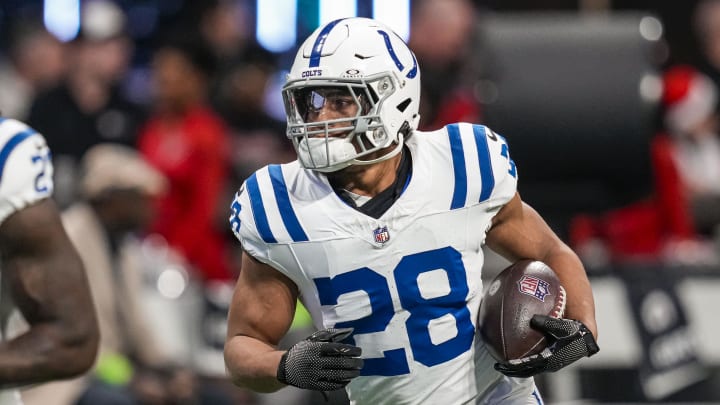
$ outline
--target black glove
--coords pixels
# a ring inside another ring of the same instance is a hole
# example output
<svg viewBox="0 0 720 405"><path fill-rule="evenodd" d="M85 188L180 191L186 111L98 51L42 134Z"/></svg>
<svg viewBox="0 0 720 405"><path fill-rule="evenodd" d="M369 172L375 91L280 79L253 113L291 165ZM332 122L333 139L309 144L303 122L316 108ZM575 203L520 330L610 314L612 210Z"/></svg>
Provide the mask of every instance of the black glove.
<svg viewBox="0 0 720 405"><path fill-rule="evenodd" d="M530 322L532 327L545 333L549 342L549 346L540 353L520 359L512 360L506 363L496 363L494 369L510 377L529 377L544 372L554 372L584 357L589 357L598 352L599 348L590 330L581 322L570 319L555 318L542 315L534 315Z"/></svg>
<svg viewBox="0 0 720 405"><path fill-rule="evenodd" d="M350 382L350 380L358 376L363 365L363 359L360 358L361 348L349 344L338 343L352 334L353 328L345 328L337 329L331 328L319 331L292 346L282 357L277 372L277 379L283 383L305 389L324 391L332 391L342 388Z"/></svg>

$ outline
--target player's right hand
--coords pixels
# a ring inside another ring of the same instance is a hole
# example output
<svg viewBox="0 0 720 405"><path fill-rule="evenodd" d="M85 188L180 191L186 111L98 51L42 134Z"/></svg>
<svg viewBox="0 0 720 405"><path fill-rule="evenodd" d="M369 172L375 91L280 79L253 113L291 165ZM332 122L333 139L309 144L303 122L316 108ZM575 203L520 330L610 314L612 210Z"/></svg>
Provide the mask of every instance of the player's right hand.
<svg viewBox="0 0 720 405"><path fill-rule="evenodd" d="M530 322L532 327L546 334L550 345L538 354L515 360L511 360L507 363L495 363L495 369L508 376L526 378L544 372L554 372L584 357L590 357L598 352L599 348L591 331L580 321L569 319L558 318L542 315L534 315Z"/></svg>
<svg viewBox="0 0 720 405"><path fill-rule="evenodd" d="M353 328L343 328L337 329L332 328L319 331L292 346L282 357L277 372L277 379L282 383L295 386L304 389L324 391L332 391L342 388L350 382L350 380L358 376L363 365L363 359L360 358L361 348L347 344L339 343L352 333Z"/></svg>

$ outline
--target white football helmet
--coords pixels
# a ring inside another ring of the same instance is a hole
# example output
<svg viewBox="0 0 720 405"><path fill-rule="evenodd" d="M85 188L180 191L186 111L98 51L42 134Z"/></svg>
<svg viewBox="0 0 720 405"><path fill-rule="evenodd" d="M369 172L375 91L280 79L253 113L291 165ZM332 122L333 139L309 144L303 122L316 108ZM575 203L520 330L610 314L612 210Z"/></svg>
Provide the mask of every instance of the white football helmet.
<svg viewBox="0 0 720 405"><path fill-rule="evenodd" d="M324 172L333 172L354 164L370 164L390 158L401 151L404 139L416 129L419 120L420 74L415 56L402 39L387 26L374 20L365 18L348 18L334 21L322 26L306 39L299 49L283 90L283 96L287 118L287 135L293 141L300 163L306 168ZM316 111L324 105L328 91L340 92L357 105L357 114L351 117L312 122L307 122L309 111ZM370 156L366 159L360 158L393 145L397 146L382 156Z"/></svg>

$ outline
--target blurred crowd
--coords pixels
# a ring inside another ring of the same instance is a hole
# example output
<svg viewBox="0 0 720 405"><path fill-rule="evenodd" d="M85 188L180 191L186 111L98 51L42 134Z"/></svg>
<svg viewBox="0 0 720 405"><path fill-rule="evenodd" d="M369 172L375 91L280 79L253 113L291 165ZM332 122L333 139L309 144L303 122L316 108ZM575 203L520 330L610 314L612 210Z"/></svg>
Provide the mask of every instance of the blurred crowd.
<svg viewBox="0 0 720 405"><path fill-rule="evenodd" d="M227 386L222 356L225 316L233 281L240 270L239 247L226 223L233 194L248 175L264 164L288 162L296 156L287 138L277 82L286 61L259 46L250 31L248 1L220 0L193 2L192 17L177 25L169 24L153 38L151 50L140 55L128 31L129 17L117 3L107 0L83 1L79 36L65 44L46 31L40 17L13 20L0 65L0 107L1 115L26 121L45 136L52 151L56 172L56 199L65 210L66 227L86 262L103 334L100 355L93 374L71 382L56 383L26 391L26 404L184 404L293 403L289 400L256 396ZM701 0L692 23L705 59L700 63L657 66L664 87L656 133L650 145L654 175L653 194L628 206L606 212L577 215L569 226L569 241L589 263L602 264L616 260L652 260L717 265L720 233L720 124L718 90L720 83L720 0ZM416 52L422 75L421 129L434 129L453 122L483 122L481 86L476 85L483 72L479 10L472 0L413 1L409 46ZM311 327L305 318L297 325L301 332ZM296 402L305 400L302 394L288 390Z"/></svg>

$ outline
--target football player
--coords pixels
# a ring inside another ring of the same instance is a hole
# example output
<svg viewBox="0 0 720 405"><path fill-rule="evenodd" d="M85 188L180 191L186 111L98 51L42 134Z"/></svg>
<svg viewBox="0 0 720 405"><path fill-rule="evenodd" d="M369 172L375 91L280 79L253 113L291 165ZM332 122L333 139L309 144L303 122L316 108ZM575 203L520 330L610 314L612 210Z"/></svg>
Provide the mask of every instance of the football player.
<svg viewBox="0 0 720 405"><path fill-rule="evenodd" d="M90 368L96 355L99 333L84 268L62 226L58 210L51 198L53 189L51 156L43 136L19 121L0 117L0 405L21 404L19 392L13 387L79 375Z"/></svg>
<svg viewBox="0 0 720 405"><path fill-rule="evenodd" d="M417 132L420 79L418 63L407 45L385 25L366 18L339 19L317 29L300 47L283 90L289 135L299 156L293 163L263 167L245 181L232 204L231 226L244 248L242 268L231 305L225 355L227 368L235 384L265 393L289 385L317 391L346 388L352 404L379 404L542 403L531 375L554 370L597 352L594 304L589 282L580 260L516 193L517 171L504 138L483 126L460 122L432 132ZM476 320L482 293L483 244L513 261L526 257L543 261L557 272L568 293L567 319L536 318L532 324L552 337L551 351L509 364L495 364L477 333ZM297 296L306 304L319 331L284 352L276 348L292 321Z"/></svg>

